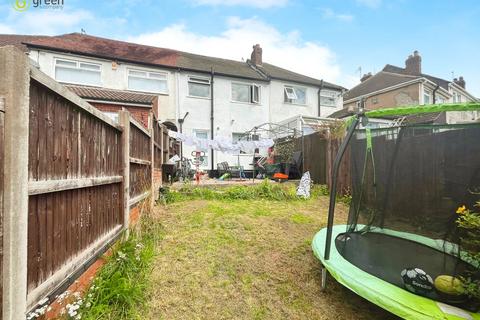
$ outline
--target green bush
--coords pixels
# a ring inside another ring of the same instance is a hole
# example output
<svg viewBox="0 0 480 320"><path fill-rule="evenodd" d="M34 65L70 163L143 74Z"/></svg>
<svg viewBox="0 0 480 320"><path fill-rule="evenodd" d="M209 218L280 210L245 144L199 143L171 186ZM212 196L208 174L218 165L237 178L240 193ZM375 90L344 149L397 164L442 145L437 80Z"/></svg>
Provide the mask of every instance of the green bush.
<svg viewBox="0 0 480 320"><path fill-rule="evenodd" d="M468 209L464 206L460 206L457 211L458 217L456 221L461 233L461 248L466 254L468 260L479 269L480 267L480 213L474 212ZM466 274L462 279L464 284L464 290L466 294L475 299L480 301L480 280L474 276ZM477 202L476 207L480 207L480 202ZM480 272L478 269L476 273Z"/></svg>

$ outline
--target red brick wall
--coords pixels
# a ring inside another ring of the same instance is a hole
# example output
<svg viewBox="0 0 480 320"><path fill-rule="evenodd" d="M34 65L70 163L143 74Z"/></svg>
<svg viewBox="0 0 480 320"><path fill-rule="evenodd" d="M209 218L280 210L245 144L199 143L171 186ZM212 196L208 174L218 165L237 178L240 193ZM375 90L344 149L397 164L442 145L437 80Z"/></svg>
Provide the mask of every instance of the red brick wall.
<svg viewBox="0 0 480 320"><path fill-rule="evenodd" d="M153 176L153 184L154 188L153 192L154 200L157 200L159 195L158 193L159 189L162 184L162 170L160 169L154 169Z"/></svg>
<svg viewBox="0 0 480 320"><path fill-rule="evenodd" d="M152 109L151 107L140 107L128 106L113 104L101 103L91 102L91 104L101 111L110 112L118 112L124 108L129 111L134 118L139 122L143 124L148 129L149 118L149 114Z"/></svg>

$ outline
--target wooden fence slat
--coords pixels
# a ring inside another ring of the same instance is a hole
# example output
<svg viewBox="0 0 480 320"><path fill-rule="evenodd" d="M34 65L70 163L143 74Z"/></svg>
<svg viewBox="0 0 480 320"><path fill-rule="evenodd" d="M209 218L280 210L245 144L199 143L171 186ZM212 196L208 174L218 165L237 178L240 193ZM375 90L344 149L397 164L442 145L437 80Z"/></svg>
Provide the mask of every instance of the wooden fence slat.
<svg viewBox="0 0 480 320"><path fill-rule="evenodd" d="M83 188L102 185L122 182L123 178L122 176L112 176L108 177L97 177L74 179L53 180L39 181L29 181L29 195L33 195L75 189Z"/></svg>

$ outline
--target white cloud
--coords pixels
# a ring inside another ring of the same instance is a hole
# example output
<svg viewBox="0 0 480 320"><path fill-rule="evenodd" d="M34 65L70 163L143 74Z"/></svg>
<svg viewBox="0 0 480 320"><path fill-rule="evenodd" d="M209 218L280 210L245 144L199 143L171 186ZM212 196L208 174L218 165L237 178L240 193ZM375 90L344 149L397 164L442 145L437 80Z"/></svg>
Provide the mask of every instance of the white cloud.
<svg viewBox="0 0 480 320"><path fill-rule="evenodd" d="M337 13L331 9L329 8L323 8L322 10L321 8L323 18L328 19L334 19L343 22L349 22L353 21L354 17L353 15L347 14L341 14Z"/></svg>
<svg viewBox="0 0 480 320"><path fill-rule="evenodd" d="M314 42L302 40L298 31L282 32L272 26L261 21L256 18L246 19L232 17L227 20L227 28L218 35L209 36L196 33L190 30L183 24L176 24L168 26L157 32L145 33L128 39L129 41L156 46L171 48L184 51L229 59L238 60L249 58L253 45L257 43L263 47L263 61L297 72L317 78L333 82L340 79L340 69L335 60L335 54L327 47Z"/></svg>
<svg viewBox="0 0 480 320"><path fill-rule="evenodd" d="M16 31L14 29L9 26L4 24L0 24L0 34L12 34Z"/></svg>
<svg viewBox="0 0 480 320"><path fill-rule="evenodd" d="M70 11L64 10L48 10L32 9L26 12L11 12L0 26L4 25L8 26L9 30L22 34L31 34L54 35L62 34L70 31L75 27L79 32L81 27L94 20L93 16L89 11L83 10L74 10Z"/></svg>
<svg viewBox="0 0 480 320"><path fill-rule="evenodd" d="M218 6L222 5L225 6L246 6L260 8L283 7L288 3L288 0L193 0L193 3L197 5L207 5Z"/></svg>
<svg viewBox="0 0 480 320"><path fill-rule="evenodd" d="M383 0L356 0L356 1L358 4L366 6L370 8L377 8L381 5L382 1Z"/></svg>

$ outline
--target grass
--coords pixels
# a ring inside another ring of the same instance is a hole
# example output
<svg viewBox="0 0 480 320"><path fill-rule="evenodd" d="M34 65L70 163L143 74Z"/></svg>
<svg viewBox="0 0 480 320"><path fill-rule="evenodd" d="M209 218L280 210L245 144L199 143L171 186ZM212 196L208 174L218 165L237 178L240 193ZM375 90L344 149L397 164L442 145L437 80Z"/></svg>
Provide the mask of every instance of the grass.
<svg viewBox="0 0 480 320"><path fill-rule="evenodd" d="M265 186L254 189L235 187L234 191L200 190L177 194L175 200L166 206L157 206L157 215L161 217L165 237L159 244L150 281L147 304L141 318L150 319L393 319L393 316L364 300L330 279L325 292L320 291L320 263L314 258L311 248L311 238L325 223L329 200L317 188L315 198L310 200L299 200L289 195L288 186L280 186L286 190L266 190ZM337 210L337 222L346 221L347 207L340 203ZM275 200L283 192L287 195L285 200ZM204 192L209 200L199 199Z"/></svg>
<svg viewBox="0 0 480 320"><path fill-rule="evenodd" d="M83 298L79 297L66 307L66 316L69 319L142 319L141 315L144 310L146 295L150 285L151 266L155 256L156 246L162 235L161 225L150 216L144 216L136 229L132 230L130 236L117 244L114 248L106 263L97 276Z"/></svg>

